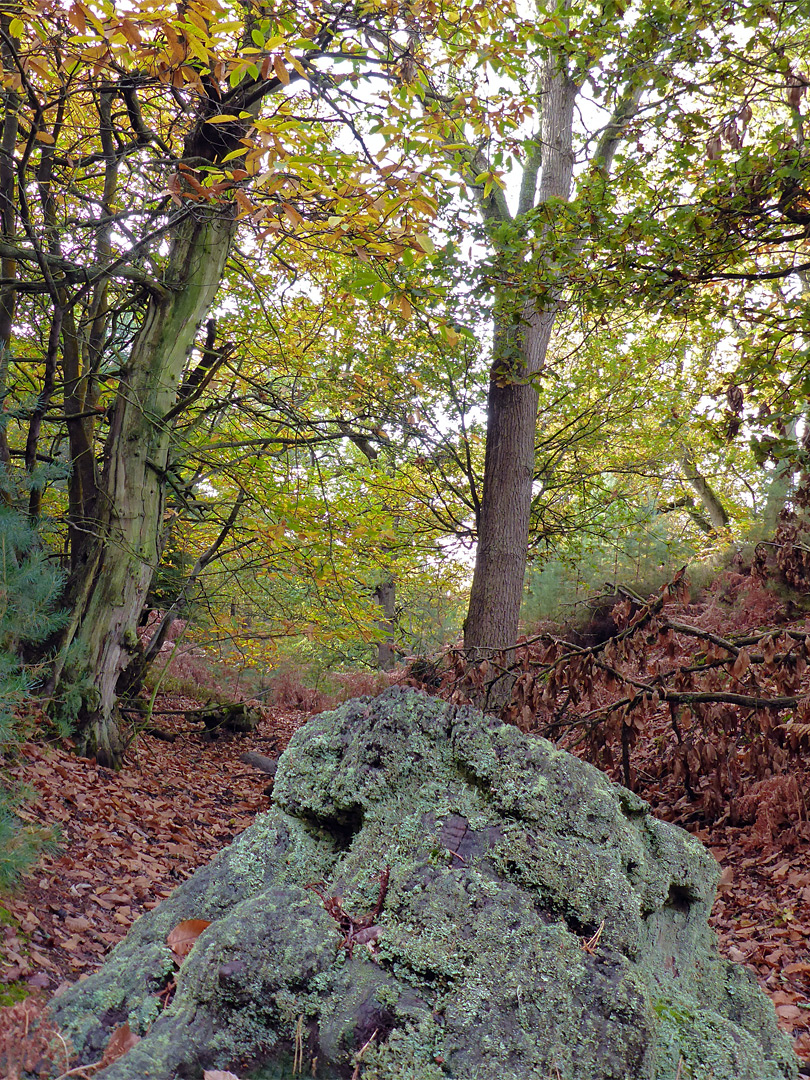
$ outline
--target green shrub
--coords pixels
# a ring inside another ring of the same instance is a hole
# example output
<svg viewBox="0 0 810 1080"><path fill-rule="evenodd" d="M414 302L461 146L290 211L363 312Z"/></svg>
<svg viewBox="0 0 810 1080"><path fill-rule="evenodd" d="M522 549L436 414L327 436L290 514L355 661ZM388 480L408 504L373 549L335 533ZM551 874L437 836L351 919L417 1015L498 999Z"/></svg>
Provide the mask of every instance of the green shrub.
<svg viewBox="0 0 810 1080"><path fill-rule="evenodd" d="M24 514L3 506L0 510L0 758L5 766L12 760L22 737L17 717L21 707L30 697L36 683L36 670L22 661L23 652L43 642L64 623L65 615L56 609L63 582L63 575L51 566L39 543L38 535ZM7 773L0 771L0 889L8 889L32 862L42 847L53 841L49 831L28 826L14 811L26 798L26 791L12 782Z"/></svg>

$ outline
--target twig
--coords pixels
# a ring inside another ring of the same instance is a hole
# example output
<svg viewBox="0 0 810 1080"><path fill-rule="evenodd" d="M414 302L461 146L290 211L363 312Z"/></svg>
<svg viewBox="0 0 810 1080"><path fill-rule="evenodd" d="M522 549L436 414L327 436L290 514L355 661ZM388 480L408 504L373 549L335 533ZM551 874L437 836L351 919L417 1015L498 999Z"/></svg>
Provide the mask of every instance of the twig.
<svg viewBox="0 0 810 1080"><path fill-rule="evenodd" d="M582 948L590 954L594 954L599 944L605 925L605 920L604 917L601 923L595 933L588 939L582 941Z"/></svg>
<svg viewBox="0 0 810 1080"><path fill-rule="evenodd" d="M301 1075L303 1067L303 1023L304 1017L302 1013L298 1018L295 1031L294 1042L294 1051L293 1076Z"/></svg>
<svg viewBox="0 0 810 1080"><path fill-rule="evenodd" d="M84 1074L89 1070L95 1071L102 1065L102 1061L100 1060L96 1062L81 1066L77 1066L61 1074L55 1080L65 1080L65 1078L76 1075Z"/></svg>
<svg viewBox="0 0 810 1080"><path fill-rule="evenodd" d="M352 1075L352 1080L360 1080L360 1067L363 1055L378 1034L378 1029L375 1029L371 1036L355 1056L355 1066Z"/></svg>

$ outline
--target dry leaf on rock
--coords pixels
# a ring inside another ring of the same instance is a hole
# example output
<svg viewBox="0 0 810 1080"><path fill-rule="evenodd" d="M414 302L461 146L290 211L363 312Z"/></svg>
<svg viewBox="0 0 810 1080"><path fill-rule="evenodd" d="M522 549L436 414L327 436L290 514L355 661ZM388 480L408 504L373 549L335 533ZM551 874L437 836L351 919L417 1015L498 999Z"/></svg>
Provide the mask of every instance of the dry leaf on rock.
<svg viewBox="0 0 810 1080"><path fill-rule="evenodd" d="M117 1027L113 1033L106 1047L100 1063L102 1068L108 1066L128 1052L140 1041L140 1037L130 1030L129 1025L125 1022Z"/></svg>
<svg viewBox="0 0 810 1080"><path fill-rule="evenodd" d="M183 920L167 935L166 943L180 963L186 957L187 957L200 935L207 927L211 925L210 921L199 919Z"/></svg>

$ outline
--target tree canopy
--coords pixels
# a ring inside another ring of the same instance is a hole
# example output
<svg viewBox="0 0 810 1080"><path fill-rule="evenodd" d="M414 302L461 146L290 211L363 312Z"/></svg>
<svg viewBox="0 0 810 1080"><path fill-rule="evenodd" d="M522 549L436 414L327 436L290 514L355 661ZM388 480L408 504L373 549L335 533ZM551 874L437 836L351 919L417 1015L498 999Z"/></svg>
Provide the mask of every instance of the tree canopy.
<svg viewBox="0 0 810 1080"><path fill-rule="evenodd" d="M448 614L463 586L471 546L478 550L464 640L471 656L515 643L526 561L573 536L610 537L646 520L709 538L748 522L802 465L806 389L806 290L810 206L804 115L809 63L807 18L792 5L746 2L512 4L463 2L261 4L198 0L182 5L41 2L0 6L3 118L0 133L0 454L5 502L26 512L67 569L68 623L58 642L50 689L74 710L83 749L115 765L126 745L115 705L162 643L158 634L143 657L136 628L149 603L175 614L203 596L224 628L249 627L255 642L294 630L347 641L393 641L403 602Z"/></svg>

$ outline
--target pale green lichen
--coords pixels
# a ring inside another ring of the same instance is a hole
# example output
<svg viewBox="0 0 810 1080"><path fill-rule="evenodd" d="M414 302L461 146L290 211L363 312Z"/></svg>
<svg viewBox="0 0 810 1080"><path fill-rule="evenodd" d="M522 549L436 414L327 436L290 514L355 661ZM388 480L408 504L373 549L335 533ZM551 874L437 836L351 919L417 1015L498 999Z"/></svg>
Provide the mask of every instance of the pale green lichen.
<svg viewBox="0 0 810 1080"><path fill-rule="evenodd" d="M455 709L411 691L392 691L373 701L358 700L313 720L295 735L277 770L274 809L137 925L100 972L58 999L53 1010L87 1060L97 1058L101 1039L124 1016L145 1031L171 964L164 937L183 918L212 919L180 972L176 997L135 1049L100 1075L105 1080L200 1078L203 1068L224 1068L262 1080L290 1080L297 1051L323 1080L359 1073L363 1080L477 1080L481 1078L587 1080L792 1080L797 1066L768 1002L742 970L719 959L706 919L716 884L717 864L691 836L651 817L644 801L570 756L467 708ZM349 959L336 922L309 884L315 884L357 918L374 908L385 867L391 873L373 958L361 943Z"/></svg>

